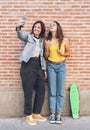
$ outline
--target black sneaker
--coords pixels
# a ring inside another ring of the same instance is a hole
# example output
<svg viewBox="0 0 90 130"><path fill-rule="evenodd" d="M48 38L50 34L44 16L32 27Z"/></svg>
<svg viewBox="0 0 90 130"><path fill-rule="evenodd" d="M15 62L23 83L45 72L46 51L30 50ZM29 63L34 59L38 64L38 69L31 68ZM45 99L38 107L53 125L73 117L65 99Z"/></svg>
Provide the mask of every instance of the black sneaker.
<svg viewBox="0 0 90 130"><path fill-rule="evenodd" d="M61 115L56 115L56 121L54 121L58 124L61 124L62 123L62 119Z"/></svg>
<svg viewBox="0 0 90 130"><path fill-rule="evenodd" d="M55 114L51 114L49 118L49 122L52 124L55 123Z"/></svg>

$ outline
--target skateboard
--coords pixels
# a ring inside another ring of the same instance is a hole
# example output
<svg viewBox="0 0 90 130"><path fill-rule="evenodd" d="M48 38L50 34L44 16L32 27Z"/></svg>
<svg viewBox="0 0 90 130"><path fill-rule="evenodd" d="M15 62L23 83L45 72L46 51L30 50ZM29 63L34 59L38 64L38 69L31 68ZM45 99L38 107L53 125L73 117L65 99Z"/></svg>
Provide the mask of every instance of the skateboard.
<svg viewBox="0 0 90 130"><path fill-rule="evenodd" d="M72 84L70 88L70 103L72 115L73 118L75 119L79 118L79 94L78 89L76 85L77 84Z"/></svg>

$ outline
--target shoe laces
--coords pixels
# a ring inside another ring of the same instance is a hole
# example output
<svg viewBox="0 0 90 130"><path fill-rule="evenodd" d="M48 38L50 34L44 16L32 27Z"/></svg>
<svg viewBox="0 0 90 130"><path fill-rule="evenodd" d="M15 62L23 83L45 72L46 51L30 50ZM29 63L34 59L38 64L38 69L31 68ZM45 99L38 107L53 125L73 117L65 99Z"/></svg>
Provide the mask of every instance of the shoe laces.
<svg viewBox="0 0 90 130"><path fill-rule="evenodd" d="M51 114L50 117L50 119L54 119L55 118L55 114Z"/></svg>
<svg viewBox="0 0 90 130"><path fill-rule="evenodd" d="M32 115L28 116L30 117L30 120L34 120L33 119Z"/></svg>
<svg viewBox="0 0 90 130"><path fill-rule="evenodd" d="M56 119L59 120L61 119L61 115L56 115Z"/></svg>
<svg viewBox="0 0 90 130"><path fill-rule="evenodd" d="M38 115L39 117L43 117L39 114Z"/></svg>

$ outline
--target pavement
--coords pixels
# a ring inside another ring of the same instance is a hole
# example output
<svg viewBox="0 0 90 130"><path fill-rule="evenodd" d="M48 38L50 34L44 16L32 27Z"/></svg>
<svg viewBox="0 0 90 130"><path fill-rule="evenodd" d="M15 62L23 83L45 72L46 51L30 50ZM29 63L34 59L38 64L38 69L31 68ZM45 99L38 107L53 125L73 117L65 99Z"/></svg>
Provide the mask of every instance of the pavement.
<svg viewBox="0 0 90 130"><path fill-rule="evenodd" d="M48 116L47 118L47 121L43 122L37 122L39 123L35 126L32 126L28 124L25 120L25 117L15 118L0 118L0 130L90 130L90 115L88 116L82 116L77 119L73 119L73 118L69 116L67 117L62 117L63 122L61 123L63 124L50 124L48 120Z"/></svg>

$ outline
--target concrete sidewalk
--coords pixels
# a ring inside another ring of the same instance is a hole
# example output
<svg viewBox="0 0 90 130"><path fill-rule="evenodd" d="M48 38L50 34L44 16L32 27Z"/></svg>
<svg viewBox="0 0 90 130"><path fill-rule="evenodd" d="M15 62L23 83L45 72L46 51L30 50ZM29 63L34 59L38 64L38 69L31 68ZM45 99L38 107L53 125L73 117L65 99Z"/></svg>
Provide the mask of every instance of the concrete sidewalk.
<svg viewBox="0 0 90 130"><path fill-rule="evenodd" d="M16 118L11 118L5 119L7 118L3 118L1 119L0 117L0 130L90 130L90 116L83 116L78 119L74 119L71 117L62 117L63 121L64 122L60 125L61 124L57 125L59 124L50 124L48 121L47 119L47 121L42 123L43 122L38 122L38 125L34 126L30 126L29 124L25 122L25 118L24 117ZM48 117L47 118L48 120Z"/></svg>

